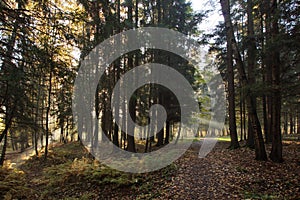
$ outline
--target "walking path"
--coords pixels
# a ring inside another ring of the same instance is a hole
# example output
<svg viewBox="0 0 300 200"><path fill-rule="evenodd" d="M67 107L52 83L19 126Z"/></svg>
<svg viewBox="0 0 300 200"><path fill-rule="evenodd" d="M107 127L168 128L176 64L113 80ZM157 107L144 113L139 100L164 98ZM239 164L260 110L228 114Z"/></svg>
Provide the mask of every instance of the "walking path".
<svg viewBox="0 0 300 200"><path fill-rule="evenodd" d="M18 167L21 165L32 156L35 155L35 150L33 146L30 147L25 149L24 151L20 152L17 151L13 152L7 152L5 158L5 165L7 165L11 167ZM58 131L54 131L50 137L49 135L48 143L49 147L55 145L60 139L60 135ZM46 142L44 138L43 142L43 146L39 143L38 144L38 151L43 151L43 147L45 146Z"/></svg>

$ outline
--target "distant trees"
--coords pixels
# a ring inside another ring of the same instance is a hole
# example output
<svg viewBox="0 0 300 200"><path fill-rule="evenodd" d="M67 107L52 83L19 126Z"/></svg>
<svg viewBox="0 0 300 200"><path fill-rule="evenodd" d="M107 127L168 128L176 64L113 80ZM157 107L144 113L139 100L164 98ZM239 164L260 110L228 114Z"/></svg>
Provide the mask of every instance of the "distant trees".
<svg viewBox="0 0 300 200"><path fill-rule="evenodd" d="M163 87L153 84L146 85L138 90L131 98L129 102L129 108L124 108L121 114L119 110L114 110L116 118L112 119L113 110L110 105L112 91L121 75L139 65L150 62L162 63L175 68L182 73L187 75L193 78L195 72L190 70L191 67L184 61L167 52L149 49L144 52L138 50L122 56L110 66L101 80L97 89L96 100L96 105L97 115L102 128L109 139L116 145L131 152L136 152L138 147L145 141L139 141L131 134L126 133L142 134L146 137L150 130L138 130L133 126L127 124L127 120L124 116L122 124L126 124L126 130L121 130L117 123L119 114L130 116L134 122L144 125L148 124L149 109L152 105L157 103L162 104L167 107L174 102L167 97L171 94ZM201 20L204 14L197 14L193 13L189 2L173 0L169 1L160 1L126 0L121 5L119 1L97 1L93 2L87 1L81 1L91 21L83 25L89 29L83 33L86 39L83 45L90 44L94 46L111 36L124 30L148 26L154 26L165 27L177 30L189 35L195 33L197 29L197 25ZM178 122L178 117L174 116L169 118L169 122L165 124L165 128L160 131L157 135L157 140L153 137L146 139L143 150L150 151L152 147L152 144L155 140L157 147L167 144L172 136L171 126ZM83 46L81 50L82 57L87 54L89 50ZM173 115L179 115L177 107ZM172 58L178 62L171 63ZM192 78L190 83L194 84ZM141 77L135 77L136 80Z"/></svg>

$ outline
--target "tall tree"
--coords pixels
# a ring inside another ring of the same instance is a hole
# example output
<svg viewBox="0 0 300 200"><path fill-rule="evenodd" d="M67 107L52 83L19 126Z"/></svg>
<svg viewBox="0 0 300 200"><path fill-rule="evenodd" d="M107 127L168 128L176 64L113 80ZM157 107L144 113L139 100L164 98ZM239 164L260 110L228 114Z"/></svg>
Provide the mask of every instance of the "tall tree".
<svg viewBox="0 0 300 200"><path fill-rule="evenodd" d="M253 12L253 1L251 0L247 0L247 51L247 55L248 75L248 86L245 87L248 87L253 88L253 87L255 83L255 78L256 60L257 62L256 53L256 47L255 40L256 40L254 31ZM254 136L253 129L251 124L251 120L249 120L248 120L248 131L247 146L251 148L254 148ZM253 97L253 106L256 111L256 99L254 95ZM251 115L250 117L251 110L248 110L249 119L250 119ZM251 106L248 106L248 109L251 109ZM254 90L250 93L254 94Z"/></svg>
<svg viewBox="0 0 300 200"><path fill-rule="evenodd" d="M229 128L230 132L231 142L230 148L238 148L239 146L237 132L236 127L236 123L235 102L235 94L234 77L233 56L233 52L232 43L234 35L233 36L232 28L232 24L230 14L230 10L229 1L227 0L221 0L220 3L221 1L222 10L226 26L227 49L226 58L227 69L228 91L229 113Z"/></svg>
<svg viewBox="0 0 300 200"><path fill-rule="evenodd" d="M128 143L127 150L131 152L136 152L135 143L135 139L134 135L135 127L134 125L129 123L127 129L128 133L131 133L127 135L127 141ZM133 16L133 2L132 0L128 0L126 1L128 8L128 14L127 12L128 17L128 21L129 29L134 27ZM136 97L133 97L129 102L129 115L132 118L133 122L136 122ZM134 59L132 54L129 54L127 60L128 69L130 69L134 68ZM131 80L134 81L136 80Z"/></svg>
<svg viewBox="0 0 300 200"><path fill-rule="evenodd" d="M282 151L282 147L281 124L281 95L280 82L281 76L280 78L281 73L280 64L280 53L278 48L274 48L271 52L272 61L271 65L272 71L272 133L273 131L272 138L272 149L270 155L270 159L275 162L283 162ZM271 43L275 43L277 38L279 34L278 19L278 15L277 0L270 0L269 5L270 5L271 29Z"/></svg>
<svg viewBox="0 0 300 200"><path fill-rule="evenodd" d="M254 136L256 160L267 160L267 156L266 154L265 147L262 134L262 130L255 105L255 98L253 94L249 88L246 88L247 106L248 106L249 118L252 128ZM229 0L220 0L222 11L224 17L227 35L227 43L229 43L232 47L232 49L235 61L239 72L240 78L242 81L244 86L248 86L249 84L247 76L245 72L244 64L242 60L236 40L234 34L232 23L231 21L230 8Z"/></svg>

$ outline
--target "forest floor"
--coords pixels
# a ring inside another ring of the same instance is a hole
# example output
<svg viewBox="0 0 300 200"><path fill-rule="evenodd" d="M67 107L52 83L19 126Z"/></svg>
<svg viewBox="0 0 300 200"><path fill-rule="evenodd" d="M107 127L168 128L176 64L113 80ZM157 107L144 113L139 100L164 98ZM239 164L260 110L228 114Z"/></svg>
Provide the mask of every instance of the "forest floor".
<svg viewBox="0 0 300 200"><path fill-rule="evenodd" d="M254 151L245 147L235 150L226 149L230 144L226 141L219 141L213 150L203 159L197 158L201 142L194 142L190 149L179 159L167 167L155 172L140 174L132 174L120 172L101 165L77 142L61 145L57 145L50 150L48 159L45 161L43 156L32 157L16 168L7 166L0 169L0 199L125 199L300 199L300 143L296 141L284 141L283 149L285 162L280 164L269 161L263 162L254 160ZM267 151L270 152L270 145L267 145Z"/></svg>

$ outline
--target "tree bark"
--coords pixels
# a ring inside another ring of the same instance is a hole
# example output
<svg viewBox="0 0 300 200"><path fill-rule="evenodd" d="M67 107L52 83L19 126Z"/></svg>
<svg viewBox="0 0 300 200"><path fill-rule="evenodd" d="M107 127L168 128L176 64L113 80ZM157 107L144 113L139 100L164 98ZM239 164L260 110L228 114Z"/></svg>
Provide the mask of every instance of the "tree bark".
<svg viewBox="0 0 300 200"><path fill-rule="evenodd" d="M289 119L290 117L290 134L294 134L294 125L293 114L291 110L290 114Z"/></svg>
<svg viewBox="0 0 300 200"><path fill-rule="evenodd" d="M116 103L115 108L118 108L116 109L115 110L115 114L114 112L115 119L113 137L113 144L115 144L118 148L119 146L119 128L118 124L120 124L119 114L119 109L120 97L117 91L116 96ZM120 72L121 62L119 57L116 62L114 66L115 80L114 82L117 83L120 78ZM117 0L117 33L120 33L121 31L121 26L120 5L120 0Z"/></svg>
<svg viewBox="0 0 300 200"><path fill-rule="evenodd" d="M131 133L132 135L127 134L127 150L131 152L136 152L135 143L134 133L135 127L133 126L128 126L127 129L128 133ZM134 123L136 120L136 99L134 96L129 102L129 113ZM133 4L132 0L128 0L128 18L130 25L129 23L129 28L132 28L133 26ZM128 57L128 69L132 69L134 67L133 64L133 57L134 56L130 55Z"/></svg>
<svg viewBox="0 0 300 200"><path fill-rule="evenodd" d="M298 110L297 117L297 134L300 134L300 110Z"/></svg>
<svg viewBox="0 0 300 200"><path fill-rule="evenodd" d="M284 129L283 127L284 133L283 134L287 135L288 133L288 119L287 114L288 116L287 112L284 112Z"/></svg>
<svg viewBox="0 0 300 200"><path fill-rule="evenodd" d="M7 144L7 133L6 131L4 138L4 142L3 147L1 153L0 162L0 166L3 166L5 159Z"/></svg>
<svg viewBox="0 0 300 200"><path fill-rule="evenodd" d="M253 128L251 122L251 117L249 113L248 116L248 130L247 132L248 134L246 142L246 146L252 149L256 148L255 147L254 139L254 135Z"/></svg>
<svg viewBox="0 0 300 200"><path fill-rule="evenodd" d="M253 16L252 11L253 13L253 4L252 0L248 0L247 3L247 22L248 20L247 27L247 54L248 74L248 85L245 87L251 88L255 83L255 77L254 73L255 69L256 53L256 49L254 31ZM252 107L255 107L256 110L256 98L257 97L253 96L253 105L249 105L248 106L248 133L247 146L251 148L255 148L254 139L254 133L253 128L251 122L251 116L252 112L251 111ZM254 94L253 90L251 93ZM249 100L248 103L249 104Z"/></svg>
<svg viewBox="0 0 300 200"><path fill-rule="evenodd" d="M281 100L280 77L280 54L279 50L275 48L271 51L272 57L272 103L273 107L272 112L272 133L273 131L272 140L272 149L270 155L270 159L275 162L283 162L282 151L282 147L281 124ZM277 5L277 0L271 0L271 15L272 23L271 21L272 26L271 43L275 44L277 35L278 37L279 32L277 10L278 10Z"/></svg>
<svg viewBox="0 0 300 200"><path fill-rule="evenodd" d="M240 84L240 106L239 104L240 110L240 114L239 112L240 116L240 141L244 140L243 139L244 133L243 123L244 125L243 118L243 111L244 113L243 108L243 98L242 87Z"/></svg>
<svg viewBox="0 0 300 200"><path fill-rule="evenodd" d="M269 45L270 47L271 35L271 20L270 5L270 0L266 0L262 2L262 7L263 11L261 12L265 13L266 34L265 35L267 48L265 48L265 52L266 56L265 61L266 66L265 73L265 80L269 91L272 85L272 59L273 59L270 54L270 52L268 48ZM266 96L266 101L267 117L266 124L267 128L267 132L265 134L266 138L265 139L266 143L271 143L272 141L272 131L273 133L272 127L273 105L271 92L268 92Z"/></svg>
<svg viewBox="0 0 300 200"><path fill-rule="evenodd" d="M227 51L226 55L227 55L226 61L227 65L227 72L228 90L229 112L229 126L231 141L230 148L239 148L238 135L237 137L236 123L235 102L235 97L234 78L233 59L233 55L232 40L233 32L231 32L231 26L232 28L231 22L229 2L228 0L221 0L220 3L221 1L222 10L226 26L227 32L226 30L227 46Z"/></svg>
<svg viewBox="0 0 300 200"><path fill-rule="evenodd" d="M165 144L169 144L170 130L170 123L167 119L166 124L166 131ZM199 132L198 130L197 135Z"/></svg>
<svg viewBox="0 0 300 200"><path fill-rule="evenodd" d="M48 150L49 134L49 121L51 105L51 101L52 85L52 74L53 66L52 68L53 63L51 63L50 64L50 74L49 79L48 96L46 112L46 125L45 134L46 138L44 139L46 139L45 144L45 151L44 158L46 161L48 154ZM52 60L50 61L52 62Z"/></svg>

